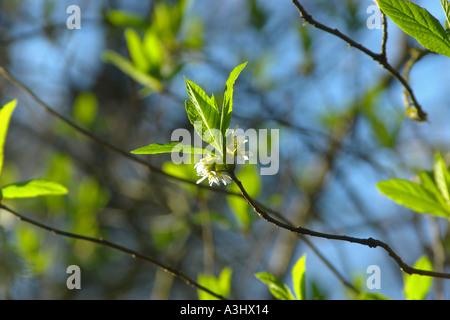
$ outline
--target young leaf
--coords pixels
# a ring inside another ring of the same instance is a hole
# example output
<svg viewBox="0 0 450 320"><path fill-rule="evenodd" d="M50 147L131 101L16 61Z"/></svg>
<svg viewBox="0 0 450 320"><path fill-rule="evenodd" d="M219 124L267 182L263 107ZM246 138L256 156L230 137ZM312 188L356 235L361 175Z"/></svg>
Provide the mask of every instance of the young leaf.
<svg viewBox="0 0 450 320"><path fill-rule="evenodd" d="M228 267L225 267L220 274L218 278L212 276L200 274L198 277L198 283L203 286L216 293L226 298L229 294L231 289L231 281L232 269ZM213 296L208 293L198 289L199 300L216 300L219 299Z"/></svg>
<svg viewBox="0 0 450 320"><path fill-rule="evenodd" d="M219 134L220 117L216 103L214 99L207 96L205 92L197 85L191 81L185 79L187 92L191 101L186 101L185 105L189 120L194 127L197 133L205 141L210 144L219 151L222 152L221 147L220 149L221 143Z"/></svg>
<svg viewBox="0 0 450 320"><path fill-rule="evenodd" d="M0 110L0 175L2 170L4 158L4 148L7 132L9 125L10 119L14 110L16 106L17 102L16 100L12 100L3 106Z"/></svg>
<svg viewBox="0 0 450 320"><path fill-rule="evenodd" d="M406 33L414 38L423 46L434 52L450 57L450 41L445 30L437 19L425 9L415 4L408 1L398 0L376 0L381 10L396 24Z"/></svg>
<svg viewBox="0 0 450 320"><path fill-rule="evenodd" d="M130 152L136 154L158 154L165 153L180 152L192 154L205 154L208 152L204 148L196 147L189 145L184 145L178 142L170 142L172 143L162 144L154 143L147 146L136 149Z"/></svg>
<svg viewBox="0 0 450 320"><path fill-rule="evenodd" d="M150 64L144 52L143 47L142 41L138 33L134 29L128 28L124 32L127 43L129 53L132 60L137 69L143 72L147 72L150 68Z"/></svg>
<svg viewBox="0 0 450 320"><path fill-rule="evenodd" d="M450 215L449 209L445 207L434 197L432 193L428 192L426 188L417 183L399 179L391 179L386 181L382 181L377 184L379 191L390 198L394 201L415 211L421 213L427 213L448 218Z"/></svg>
<svg viewBox="0 0 450 320"><path fill-rule="evenodd" d="M435 158L434 167L434 179L439 190L441 194L445 200L448 206L450 207L450 202L449 185L448 185L450 178L449 180L449 175L450 175L442 158L439 154L436 154Z"/></svg>
<svg viewBox="0 0 450 320"><path fill-rule="evenodd" d="M110 23L118 27L131 27L141 29L145 28L148 24L147 20L143 16L129 12L120 10L113 10L108 11L106 18Z"/></svg>
<svg viewBox="0 0 450 320"><path fill-rule="evenodd" d="M155 74L160 74L162 66L163 58L164 54L163 47L160 40L158 36L154 31L152 27L146 30L143 41L143 49L148 60L150 65L149 70Z"/></svg>
<svg viewBox="0 0 450 320"><path fill-rule="evenodd" d="M0 188L0 192L1 198L5 199L24 198L31 198L40 196L55 195L65 195L68 191L65 187L57 183L50 181L39 179L26 181L10 184Z"/></svg>
<svg viewBox="0 0 450 320"><path fill-rule="evenodd" d="M440 0L441 2L441 4L446 16L446 25L450 24L450 2L447 0Z"/></svg>
<svg viewBox="0 0 450 320"><path fill-rule="evenodd" d="M87 126L91 126L96 118L98 111L98 101L94 93L87 91L78 94L75 99L73 105L73 114L74 118L82 123Z"/></svg>
<svg viewBox="0 0 450 320"><path fill-rule="evenodd" d="M426 190L434 196L441 205L443 207L447 209L448 205L446 201L443 197L434 180L433 176L433 172L429 171L420 171L418 174L422 185Z"/></svg>
<svg viewBox="0 0 450 320"><path fill-rule="evenodd" d="M106 51L103 55L103 60L114 65L134 80L139 83L145 87L157 92L162 91L162 85L160 81L135 67L131 62L117 53L112 51Z"/></svg>
<svg viewBox="0 0 450 320"><path fill-rule="evenodd" d="M269 287L268 288L274 297L280 300L295 300L295 299L288 287L280 280L270 273L262 272L263 273L258 273L254 275Z"/></svg>
<svg viewBox="0 0 450 320"><path fill-rule="evenodd" d="M306 266L305 264L306 260L306 256L304 254L297 262L294 266L292 270L293 283L294 289L295 295L296 293L297 300L306 300L305 283L305 276Z"/></svg>
<svg viewBox="0 0 450 320"><path fill-rule="evenodd" d="M432 282L432 277L414 274L410 275L405 275L404 280L404 292L406 299L411 300L424 300L431 286ZM422 270L433 271L432 265L429 259L426 256L422 257L415 263L414 268Z"/></svg>
<svg viewBox="0 0 450 320"><path fill-rule="evenodd" d="M220 126L220 130L224 136L225 135L230 126L231 120L232 114L231 116L233 105L233 88L234 84L238 77L240 73L245 67L247 65L247 61L234 68L230 74L226 83L224 94L223 103L221 113Z"/></svg>

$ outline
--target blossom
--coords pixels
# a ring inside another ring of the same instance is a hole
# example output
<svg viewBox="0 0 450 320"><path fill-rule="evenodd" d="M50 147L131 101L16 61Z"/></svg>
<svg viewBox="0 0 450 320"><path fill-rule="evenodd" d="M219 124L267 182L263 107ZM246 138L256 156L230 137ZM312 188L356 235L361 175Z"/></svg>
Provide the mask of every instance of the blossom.
<svg viewBox="0 0 450 320"><path fill-rule="evenodd" d="M212 155L208 154L197 163L194 167L197 171L197 175L203 177L197 181L197 184L201 183L204 179L208 178L210 186L215 182L219 186L221 181L225 185L232 182L232 180L221 168L222 158L220 156ZM223 169L225 168L223 165Z"/></svg>
<svg viewBox="0 0 450 320"><path fill-rule="evenodd" d="M236 127L237 128L231 130L228 132L226 141L227 143L227 153L231 155L233 158L236 157L240 159L240 163L244 163L247 160L252 156L252 152L248 151L245 150L245 148L244 144L249 141L248 138L244 138L243 135L239 134L238 132L238 128Z"/></svg>

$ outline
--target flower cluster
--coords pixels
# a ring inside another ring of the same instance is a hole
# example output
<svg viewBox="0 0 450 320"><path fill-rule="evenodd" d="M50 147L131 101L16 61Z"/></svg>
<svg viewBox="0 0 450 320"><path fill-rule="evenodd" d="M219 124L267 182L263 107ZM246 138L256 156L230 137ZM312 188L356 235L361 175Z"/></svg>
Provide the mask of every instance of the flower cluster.
<svg viewBox="0 0 450 320"><path fill-rule="evenodd" d="M197 171L197 175L203 177L197 181L197 185L207 178L211 186L214 182L219 186L221 181L225 185L231 183L232 179L226 174L226 167L223 163L223 157L221 156L208 154L197 163L194 167ZM226 152L230 154L233 158L238 157L242 162L249 160L249 156L251 156L251 152L246 152L243 144L249 140L236 135L236 129L229 131L227 137L231 135L231 139L227 139L227 145Z"/></svg>
<svg viewBox="0 0 450 320"><path fill-rule="evenodd" d="M197 175L203 177L197 181L197 185L198 184L207 178L208 178L210 186L215 182L219 186L221 181L225 185L232 182L231 178L225 173L225 172L219 169L219 163L222 163L222 159L220 156L212 155L208 154L208 155L201 159L194 167L197 171ZM223 165L223 170L226 168Z"/></svg>

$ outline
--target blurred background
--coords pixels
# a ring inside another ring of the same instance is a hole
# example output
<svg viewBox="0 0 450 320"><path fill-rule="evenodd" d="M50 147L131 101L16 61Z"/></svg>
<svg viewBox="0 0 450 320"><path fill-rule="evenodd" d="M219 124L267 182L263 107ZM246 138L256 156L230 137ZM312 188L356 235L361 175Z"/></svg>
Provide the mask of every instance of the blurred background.
<svg viewBox="0 0 450 320"><path fill-rule="evenodd" d="M192 129L183 106L187 97L183 77L193 81L221 100L226 79L234 66L249 61L235 85L232 127L280 130L280 166L277 175L261 176L257 165L239 165L237 174L251 195L295 223L318 231L368 238L372 237L386 242L410 265L425 254L439 271L447 269L450 239L446 220L415 213L380 195L375 183L395 177L413 180L418 170L431 170L435 151L447 156L450 149L450 97L448 93L450 59L429 53L410 71L410 84L430 119L422 124L405 117L401 86L377 63L337 38L303 23L292 1L238 0L221 1L211 0L164 1L0 0L0 63L49 106L98 137L127 152L149 144L170 142L171 133L178 128ZM93 142L48 114L23 91L0 77L0 104L18 98L18 106L12 119L6 143L5 164L0 184L43 177L63 184L70 190L67 196L4 202L10 207L38 221L77 234L106 239L157 259L196 280L204 276L219 276L224 269L231 272L229 297L235 299L272 299L269 289L253 275L259 272L270 272L291 286L291 267L305 253L307 299L354 299L355 294L304 241L261 220L242 199L187 184L174 182ZM197 290L151 264L96 244L64 238L21 222L5 211L0 212L0 299L198 299ZM393 299L403 299L403 274L385 251L353 244L309 237L310 242L347 282L362 291L376 292ZM382 30L366 26L373 0L306 0L300 2L315 19L346 34L377 53L381 48ZM389 34L387 49L389 62L401 71L417 43L388 20ZM169 154L140 157L171 175L197 181L193 166L172 164ZM67 290L67 266L76 264L81 268L81 290ZM369 291L366 287L368 266L379 265L381 272L381 289ZM450 282L434 279L429 299L449 298ZM73 14L65 12L71 4L81 9L81 29L67 29L66 20ZM443 22L444 14L438 1L416 1ZM234 184L223 188L237 192Z"/></svg>

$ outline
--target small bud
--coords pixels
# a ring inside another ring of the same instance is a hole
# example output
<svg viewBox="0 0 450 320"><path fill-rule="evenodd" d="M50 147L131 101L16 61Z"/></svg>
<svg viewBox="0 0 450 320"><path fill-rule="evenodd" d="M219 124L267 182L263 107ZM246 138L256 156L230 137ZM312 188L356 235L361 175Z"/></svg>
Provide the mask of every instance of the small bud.
<svg viewBox="0 0 450 320"><path fill-rule="evenodd" d="M408 118L412 119L413 120L420 122L424 121L424 119L421 119L419 116L417 109L412 107L408 107L405 112Z"/></svg>

